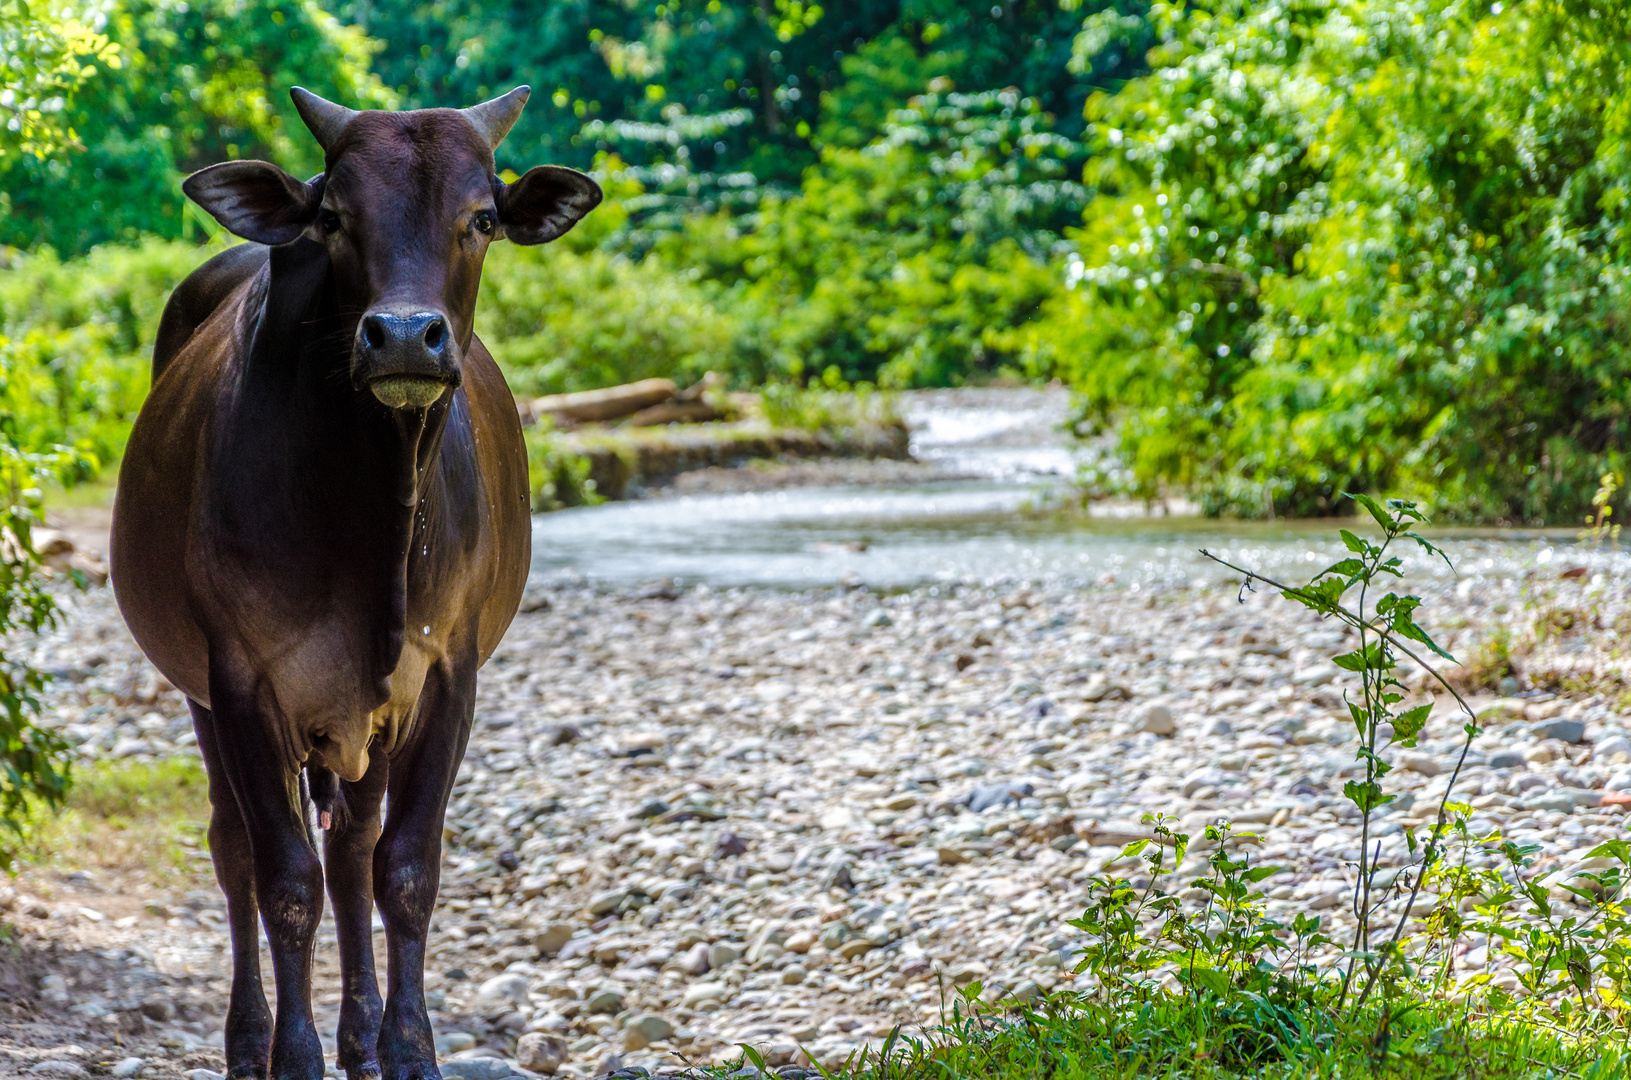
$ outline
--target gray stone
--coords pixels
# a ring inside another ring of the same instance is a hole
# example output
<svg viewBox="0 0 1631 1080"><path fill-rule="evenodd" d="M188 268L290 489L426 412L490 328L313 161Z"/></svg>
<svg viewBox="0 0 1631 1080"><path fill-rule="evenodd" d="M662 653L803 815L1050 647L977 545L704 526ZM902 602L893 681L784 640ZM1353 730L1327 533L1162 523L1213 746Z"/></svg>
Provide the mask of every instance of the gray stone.
<svg viewBox="0 0 1631 1080"><path fill-rule="evenodd" d="M448 1060L440 1064L443 1080L505 1080L514 1075L514 1071L507 1062L502 1059L488 1056L478 1056L468 1058Z"/></svg>
<svg viewBox="0 0 1631 1080"><path fill-rule="evenodd" d="M1593 761L1600 761L1607 762L1631 757L1631 742L1625 735L1615 734L1606 737L1595 743L1593 747Z"/></svg>
<svg viewBox="0 0 1631 1080"><path fill-rule="evenodd" d="M624 1029L622 1040L624 1048L629 1051L637 1051L643 1049L651 1044L668 1038L674 1033L674 1027L664 1018L655 1014L645 1014L631 1019Z"/></svg>
<svg viewBox="0 0 1631 1080"><path fill-rule="evenodd" d="M1521 753L1511 750L1501 750L1490 755L1487 764L1489 768L1502 770L1522 768L1526 767L1527 762Z"/></svg>
<svg viewBox="0 0 1631 1080"><path fill-rule="evenodd" d="M493 977L483 982L477 992L475 1004L477 1009L484 1012L490 1012L502 1008L507 1009L513 1005L526 1003L528 999L528 981L525 976L514 973L505 973Z"/></svg>
<svg viewBox="0 0 1631 1080"><path fill-rule="evenodd" d="M1558 739L1566 743L1577 744L1584 740L1586 725L1582 720L1558 717L1530 724L1528 728L1529 735L1537 740L1550 739Z"/></svg>
<svg viewBox="0 0 1631 1080"><path fill-rule="evenodd" d="M142 1070L146 1063L144 1058L136 1057L127 1057L120 1060L110 1067L108 1074L118 1080L128 1080Z"/></svg>
<svg viewBox="0 0 1631 1080"><path fill-rule="evenodd" d="M1396 763L1399 768L1428 777L1438 776L1443 770L1443 765L1437 757L1429 753L1417 751L1403 751L1398 754Z"/></svg>
<svg viewBox="0 0 1631 1080"><path fill-rule="evenodd" d="M589 902L586 909L591 916L599 917L610 913L617 909L628 896L627 891L622 889L612 889L594 895Z"/></svg>
<svg viewBox="0 0 1631 1080"><path fill-rule="evenodd" d="M576 928L571 924L562 922L550 923L533 936L533 945L541 954L550 955L558 953L572 938Z"/></svg>
<svg viewBox="0 0 1631 1080"><path fill-rule="evenodd" d="M868 612L863 621L863 625L870 628L887 627L893 625L893 620L883 608L875 608Z"/></svg>
<svg viewBox="0 0 1631 1080"><path fill-rule="evenodd" d="M141 1002L140 1012L146 1019L159 1023L165 1023L174 1019L176 1012L174 1002L166 998L156 997L150 997Z"/></svg>
<svg viewBox="0 0 1631 1080"><path fill-rule="evenodd" d="M717 971L741 958L742 951L730 943L719 942L712 945L708 952L708 969Z"/></svg>
<svg viewBox="0 0 1631 1080"><path fill-rule="evenodd" d="M622 1008L625 996L621 991L608 987L603 987L591 992L585 1001L584 1009L591 1014L609 1014L616 1013Z"/></svg>
<svg viewBox="0 0 1631 1080"><path fill-rule="evenodd" d="M683 996L683 1005L688 1008L693 1008L705 1002L722 1002L730 996L732 990L727 984L720 982L705 982L695 984L688 988Z"/></svg>
<svg viewBox="0 0 1631 1080"><path fill-rule="evenodd" d="M224 1074L205 1068L197 1068L184 1071L183 1076L188 1080L226 1080Z"/></svg>
<svg viewBox="0 0 1631 1080"><path fill-rule="evenodd" d="M521 1068L545 1075L553 1075L568 1056L567 1044L559 1037L540 1032L531 1032L521 1036L516 1045L516 1061Z"/></svg>
<svg viewBox="0 0 1631 1080"><path fill-rule="evenodd" d="M46 1059L37 1063L27 1071L31 1075L56 1078L63 1080L78 1080L89 1076L88 1072L78 1063L63 1059Z"/></svg>
<svg viewBox="0 0 1631 1080"><path fill-rule="evenodd" d="M1601 802L1601 793L1579 789L1560 788L1522 797L1521 808L1532 812L1545 811L1571 813L1579 806L1596 805Z"/></svg>
<svg viewBox="0 0 1631 1080"><path fill-rule="evenodd" d="M1034 788L1032 784L1019 782L998 782L978 785L959 801L977 814L1009 803L1014 803L1033 794Z"/></svg>
<svg viewBox="0 0 1631 1080"><path fill-rule="evenodd" d="M698 942L690 948L679 962L681 969L687 974L693 976L699 976L707 973L710 969L710 946L703 942Z"/></svg>
<svg viewBox="0 0 1631 1080"><path fill-rule="evenodd" d="M1134 716L1134 731L1154 734L1162 737L1175 735L1177 728L1176 723L1169 708L1160 703L1150 703L1141 708Z"/></svg>

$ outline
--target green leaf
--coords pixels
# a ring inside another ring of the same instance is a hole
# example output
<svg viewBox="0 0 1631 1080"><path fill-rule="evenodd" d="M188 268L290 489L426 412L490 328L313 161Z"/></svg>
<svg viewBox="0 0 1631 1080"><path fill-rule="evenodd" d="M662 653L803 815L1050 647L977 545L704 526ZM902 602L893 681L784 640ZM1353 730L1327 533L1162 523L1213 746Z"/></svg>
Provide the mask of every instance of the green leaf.
<svg viewBox="0 0 1631 1080"><path fill-rule="evenodd" d="M1404 711L1393 718L1394 742L1407 746L1414 746L1416 738L1423 729L1433 708L1433 703L1429 702Z"/></svg>
<svg viewBox="0 0 1631 1080"><path fill-rule="evenodd" d="M1355 502L1366 510L1383 530L1385 534L1392 535L1395 531L1397 526L1393 518L1383 510L1372 497L1362 494L1349 495Z"/></svg>

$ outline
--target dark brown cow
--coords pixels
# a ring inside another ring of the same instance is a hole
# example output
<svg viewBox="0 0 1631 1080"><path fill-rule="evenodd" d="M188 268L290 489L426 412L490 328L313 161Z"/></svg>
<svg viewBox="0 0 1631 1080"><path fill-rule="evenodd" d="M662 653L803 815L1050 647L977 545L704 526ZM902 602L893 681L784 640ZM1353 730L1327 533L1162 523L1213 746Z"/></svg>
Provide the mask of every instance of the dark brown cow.
<svg viewBox="0 0 1631 1080"><path fill-rule="evenodd" d="M556 239L601 200L596 184L573 170L540 166L509 185L494 176L493 149L519 117L527 88L466 110L355 113L296 88L294 102L326 153L326 172L305 184L266 162L226 162L190 176L183 190L235 234L253 242L213 258L179 286L166 309L154 353L154 385L128 444L118 487L110 556L121 611L148 657L187 695L210 780L212 854L228 906L235 961L225 1040L230 1076L320 1078L325 1068L309 1005L310 964L326 872L344 968L338 1063L353 1077L438 1077L423 996L423 948L438 887L442 817L472 722L477 670L496 647L519 605L530 557L526 459L515 405L495 363L472 331L478 284L487 245L500 237L531 245ZM370 922L376 900L385 922L389 956L387 997L376 988ZM257 910L271 949L278 1013L272 1019L259 979ZM320 865L302 790L303 768L327 831Z"/></svg>

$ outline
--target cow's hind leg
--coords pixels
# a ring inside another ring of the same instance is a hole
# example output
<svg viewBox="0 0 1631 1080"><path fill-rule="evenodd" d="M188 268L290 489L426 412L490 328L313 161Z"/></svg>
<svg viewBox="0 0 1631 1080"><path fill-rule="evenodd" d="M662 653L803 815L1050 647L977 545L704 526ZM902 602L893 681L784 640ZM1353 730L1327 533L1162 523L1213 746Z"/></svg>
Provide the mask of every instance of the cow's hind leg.
<svg viewBox="0 0 1631 1080"><path fill-rule="evenodd" d="M382 1002L376 980L372 934L373 892L372 869L373 852L380 833L380 804L385 788L388 762L378 749L371 751L369 769L357 783L342 783L330 804L332 812L324 850L328 890L333 904L342 972L342 999L338 1031L338 1065L347 1072L349 1080L377 1080L381 1074L377 1047L382 1015Z"/></svg>
<svg viewBox="0 0 1631 1080"><path fill-rule="evenodd" d="M210 683L212 710L217 722L219 758L241 811L253 865L254 889L271 955L277 998L269 1065L271 1080L321 1080L325 1065L310 1006L310 985L313 943L323 904L323 870L308 829L299 769L281 764L286 756L273 734L277 718L256 707L255 699L239 685L253 685L251 678L233 679L212 659Z"/></svg>
<svg viewBox="0 0 1631 1080"><path fill-rule="evenodd" d="M474 705L476 663L473 643L458 660L441 662L428 673L412 737L390 762L386 822L374 856L375 894L386 926L389 961L387 1002L379 1040L380 1058L386 1080L422 1080L437 1077L431 1029L424 1005L423 980L426 938L438 891L443 820L448 798L469 735Z"/></svg>
<svg viewBox="0 0 1631 1080"><path fill-rule="evenodd" d="M272 1016L262 987L259 960L259 938L253 867L245 824L221 763L213 715L209 710L189 699L196 734L209 778L209 794L212 810L209 831L210 847L218 882L226 898L233 955L233 974L225 1028L225 1046L229 1078L267 1076L272 1034Z"/></svg>

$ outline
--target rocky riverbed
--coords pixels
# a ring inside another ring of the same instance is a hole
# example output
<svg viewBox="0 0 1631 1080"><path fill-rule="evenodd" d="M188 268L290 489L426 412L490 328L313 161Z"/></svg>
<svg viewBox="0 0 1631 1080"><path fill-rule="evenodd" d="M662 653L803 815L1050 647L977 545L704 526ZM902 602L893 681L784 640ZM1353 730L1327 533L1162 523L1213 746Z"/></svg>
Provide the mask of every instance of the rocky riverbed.
<svg viewBox="0 0 1631 1080"><path fill-rule="evenodd" d="M857 588L794 592L650 586L615 590L563 579L535 591L483 675L475 730L448 816L441 904L434 922L427 983L446 1075L485 1079L527 1069L583 1078L637 1065L653 1072L730 1059L748 1042L777 1067L836 1063L901 1024L909 1031L936 1024L950 988L978 979L991 1002L1071 988L1087 881L1104 871L1137 872L1118 856L1147 812L1173 814L1190 833L1223 816L1257 833L1252 859L1285 868L1263 884L1275 913L1317 912L1335 937L1352 927L1346 898L1359 839L1341 784L1355 769L1340 672L1327 658L1346 646L1341 630L1276 597L1221 586L1156 589L1107 580L1079 585L946 584L883 596ZM230 951L202 850L191 883L160 887L132 873L31 865L0 896L14 941L0 962L0 1073L162 1077L218 1068ZM1474 700L1487 726L1456 789L1486 825L1541 845L1540 871L1573 865L1600 839L1625 834L1623 808L1598 806L1604 793L1631 787L1621 661L1612 654L1626 583L1541 565L1425 582L1425 618L1459 654L1478 654L1492 629L1505 624L1520 677ZM64 627L28 649L55 676L46 714L89 761L192 754L184 703L138 655L105 588L76 598ZM1402 829L1432 818L1459 746L1461 720L1442 701L1419 749L1396 754L1398 799L1382 822L1384 861L1402 857ZM325 1039L332 1039L339 994L331 925L324 921L314 998ZM1467 964L1485 962L1484 942L1471 940Z"/></svg>

